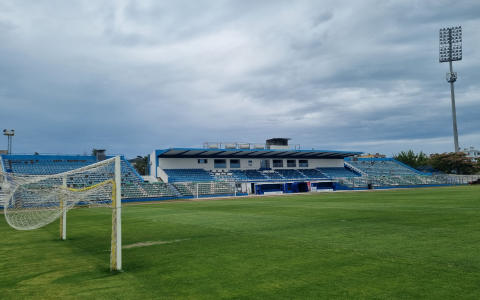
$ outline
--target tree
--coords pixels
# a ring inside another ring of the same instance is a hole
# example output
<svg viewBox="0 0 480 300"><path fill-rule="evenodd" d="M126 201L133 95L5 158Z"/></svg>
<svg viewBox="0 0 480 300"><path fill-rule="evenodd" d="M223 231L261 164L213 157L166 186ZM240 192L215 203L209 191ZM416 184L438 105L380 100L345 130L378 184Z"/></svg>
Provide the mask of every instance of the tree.
<svg viewBox="0 0 480 300"><path fill-rule="evenodd" d="M474 174L478 173L480 170L480 166L479 162L472 162L470 158L468 158L466 154L462 152L449 152L451 153L434 154L430 155L430 162L432 167L445 173L454 173L467 175Z"/></svg>
<svg viewBox="0 0 480 300"><path fill-rule="evenodd" d="M35 152L34 155L39 155L39 153L37 152Z"/></svg>
<svg viewBox="0 0 480 300"><path fill-rule="evenodd" d="M407 152L402 151L398 154L393 154L392 157L396 160L413 168L430 165L429 164L429 160L428 156L421 151L417 154L415 154L412 150L408 150Z"/></svg>
<svg viewBox="0 0 480 300"><path fill-rule="evenodd" d="M135 162L134 166L136 170L137 169L139 173L143 175L147 175L148 165L148 156L144 156L143 159L141 156L137 156L137 158L140 158Z"/></svg>
<svg viewBox="0 0 480 300"><path fill-rule="evenodd" d="M96 156L97 154L98 149L93 148L91 154L91 156Z"/></svg>

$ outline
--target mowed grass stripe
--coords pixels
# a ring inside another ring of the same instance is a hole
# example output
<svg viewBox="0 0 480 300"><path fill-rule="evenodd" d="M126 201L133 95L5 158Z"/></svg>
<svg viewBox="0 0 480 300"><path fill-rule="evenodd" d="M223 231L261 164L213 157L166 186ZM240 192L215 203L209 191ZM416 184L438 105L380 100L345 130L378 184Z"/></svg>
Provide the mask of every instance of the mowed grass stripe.
<svg viewBox="0 0 480 300"><path fill-rule="evenodd" d="M116 298L129 299L150 298L163 299L343 299L413 299L478 298L480 278L478 252L479 246L480 204L478 187L447 188L383 191L356 193L334 193L317 195L244 198L197 202L183 202L125 206L123 213L123 245L148 242L182 240L178 242L124 249L124 273L116 274L108 272L110 237L110 209L77 209L68 213L68 241L58 241L58 222L35 231L21 232L10 229L4 220L0 220L1 244L0 299L15 299L33 298L42 299Z"/></svg>

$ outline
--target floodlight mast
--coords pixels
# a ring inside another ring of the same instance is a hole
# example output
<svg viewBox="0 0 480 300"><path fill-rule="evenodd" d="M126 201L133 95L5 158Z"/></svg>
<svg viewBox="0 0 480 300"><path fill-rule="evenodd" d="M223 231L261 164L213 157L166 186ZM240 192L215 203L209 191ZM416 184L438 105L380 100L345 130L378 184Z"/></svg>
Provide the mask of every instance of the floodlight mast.
<svg viewBox="0 0 480 300"><path fill-rule="evenodd" d="M456 115L455 99L454 90L454 83L457 79L457 73L453 71L452 61L457 60L462 60L462 31L461 26L457 27L440 29L439 38L439 62L449 62L450 72L451 73L447 73L447 80L450 84L451 90L452 113L453 125L455 153L460 151L458 140L457 124Z"/></svg>
<svg viewBox="0 0 480 300"><path fill-rule="evenodd" d="M15 132L16 131L12 130L4 129L3 131L5 136L9 137L8 138L8 145L7 152L10 156L12 153L12 137L14 136Z"/></svg>

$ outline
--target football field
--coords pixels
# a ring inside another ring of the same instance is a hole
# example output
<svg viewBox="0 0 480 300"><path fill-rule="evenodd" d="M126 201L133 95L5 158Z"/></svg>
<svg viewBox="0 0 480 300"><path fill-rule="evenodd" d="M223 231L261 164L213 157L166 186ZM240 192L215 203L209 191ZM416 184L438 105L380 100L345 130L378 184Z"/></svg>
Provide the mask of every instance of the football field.
<svg viewBox="0 0 480 300"><path fill-rule="evenodd" d="M184 201L128 205L123 206L123 272L109 272L111 221L111 210L106 208L79 208L68 212L67 241L58 241L58 221L36 230L17 231L7 225L4 216L0 213L0 299L480 299L480 185L449 187L409 189L381 191L342 192L262 197L244 197L198 201Z"/></svg>

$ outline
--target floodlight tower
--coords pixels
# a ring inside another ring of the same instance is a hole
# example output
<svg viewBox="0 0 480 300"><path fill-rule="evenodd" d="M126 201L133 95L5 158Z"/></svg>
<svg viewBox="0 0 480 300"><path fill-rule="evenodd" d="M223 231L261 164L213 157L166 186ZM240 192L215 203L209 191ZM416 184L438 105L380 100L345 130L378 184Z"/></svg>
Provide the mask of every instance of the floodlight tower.
<svg viewBox="0 0 480 300"><path fill-rule="evenodd" d="M440 29L439 34L439 62L449 62L450 72L446 74L446 79L450 84L451 90L452 112L453 124L454 138L455 148L455 152L459 152L460 148L458 142L457 124L456 115L455 101L454 90L454 83L457 79L457 72L453 72L452 61L462 60L462 31L461 26L457 27L447 28Z"/></svg>
<svg viewBox="0 0 480 300"><path fill-rule="evenodd" d="M5 129L3 130L4 134L8 137L8 154L12 154L12 137L14 136L15 132L14 130L9 130Z"/></svg>

